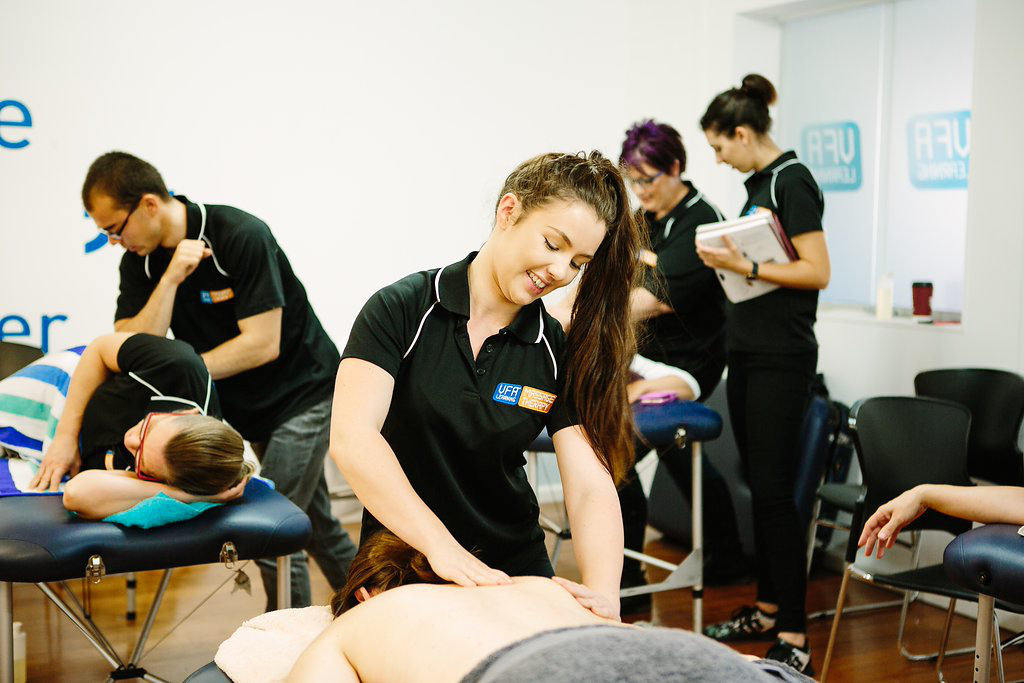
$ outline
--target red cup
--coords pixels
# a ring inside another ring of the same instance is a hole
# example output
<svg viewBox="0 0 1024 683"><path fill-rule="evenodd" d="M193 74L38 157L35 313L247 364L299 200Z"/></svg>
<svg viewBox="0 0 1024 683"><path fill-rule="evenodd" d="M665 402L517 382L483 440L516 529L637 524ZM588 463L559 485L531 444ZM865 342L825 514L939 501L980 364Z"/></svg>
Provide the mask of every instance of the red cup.
<svg viewBox="0 0 1024 683"><path fill-rule="evenodd" d="M932 316L931 300L933 293L933 284L930 282L912 282L912 295L913 315L916 317L928 317Z"/></svg>

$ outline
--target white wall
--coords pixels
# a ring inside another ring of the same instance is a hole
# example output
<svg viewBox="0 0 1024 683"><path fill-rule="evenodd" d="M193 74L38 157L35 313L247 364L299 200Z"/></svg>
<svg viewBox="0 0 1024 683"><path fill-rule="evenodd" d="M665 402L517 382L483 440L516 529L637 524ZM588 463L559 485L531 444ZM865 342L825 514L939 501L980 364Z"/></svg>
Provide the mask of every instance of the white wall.
<svg viewBox="0 0 1024 683"><path fill-rule="evenodd" d="M63 314L69 320L51 325L51 348L80 343L111 328L119 249L107 246L87 256L82 246L97 233L82 211L79 190L90 161L109 149L130 150L157 165L171 189L203 202L234 204L266 219L291 259L330 335L342 346L352 320L370 293L410 272L453 262L481 243L489 231L494 201L506 174L521 160L541 151L599 149L616 158L623 133L634 120L652 114L677 123L694 144L703 96L689 86L709 59L702 33L705 3L527 0L511 6L490 2L272 2L183 0L167 12L162 5L113 0L97 3L47 0L33 3L5 3L0 30L0 100L15 99L30 107L32 128L0 128L2 136L24 135L31 144L18 150L0 149L0 230L5 284L0 290L0 316L21 315L33 326L23 342L41 344L40 316Z"/></svg>

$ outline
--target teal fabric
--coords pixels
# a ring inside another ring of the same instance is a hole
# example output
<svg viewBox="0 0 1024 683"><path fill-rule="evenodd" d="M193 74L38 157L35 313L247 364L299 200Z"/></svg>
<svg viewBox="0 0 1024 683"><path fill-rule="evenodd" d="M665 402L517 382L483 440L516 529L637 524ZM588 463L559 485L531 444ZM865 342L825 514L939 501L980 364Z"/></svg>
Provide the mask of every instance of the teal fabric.
<svg viewBox="0 0 1024 683"><path fill-rule="evenodd" d="M141 501L129 509L104 518L103 521L116 523L124 526L146 528L151 528L192 519L208 509L221 505L216 503L197 502L188 504L175 500L163 493Z"/></svg>

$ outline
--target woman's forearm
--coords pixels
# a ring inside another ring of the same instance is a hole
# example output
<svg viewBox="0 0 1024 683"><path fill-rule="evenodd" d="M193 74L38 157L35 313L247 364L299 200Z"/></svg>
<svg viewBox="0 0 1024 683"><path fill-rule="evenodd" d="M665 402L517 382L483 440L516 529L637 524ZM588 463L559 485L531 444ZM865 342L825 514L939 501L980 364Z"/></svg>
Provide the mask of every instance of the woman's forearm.
<svg viewBox="0 0 1024 683"><path fill-rule="evenodd" d="M617 601L623 561L624 544L621 511L615 489L609 477L606 485L589 486L584 490L566 495L566 504L573 533L574 550L581 573L582 584Z"/></svg>
<svg viewBox="0 0 1024 683"><path fill-rule="evenodd" d="M86 406L94 393L107 379L113 373L120 372L117 359L118 353L124 341L131 337L135 333L113 333L98 337L86 347L72 375L62 414L57 426L57 433L73 438L77 440Z"/></svg>
<svg viewBox="0 0 1024 683"><path fill-rule="evenodd" d="M926 507L949 515L982 523L1003 523L1024 525L1024 488L1011 486L958 486L925 484L920 487L923 502Z"/></svg>
<svg viewBox="0 0 1024 683"><path fill-rule="evenodd" d="M358 498L379 522L413 547L427 555L440 544L457 544L456 540L436 515L423 501L413 488L390 446L380 433L367 429L343 429L335 433L345 435L332 437L330 454Z"/></svg>
<svg viewBox="0 0 1024 683"><path fill-rule="evenodd" d="M129 509L140 502L162 492L178 500L182 492L178 489L159 483L140 480L131 472L96 470L88 470L78 474L65 485L63 500L64 507L86 519L102 519Z"/></svg>

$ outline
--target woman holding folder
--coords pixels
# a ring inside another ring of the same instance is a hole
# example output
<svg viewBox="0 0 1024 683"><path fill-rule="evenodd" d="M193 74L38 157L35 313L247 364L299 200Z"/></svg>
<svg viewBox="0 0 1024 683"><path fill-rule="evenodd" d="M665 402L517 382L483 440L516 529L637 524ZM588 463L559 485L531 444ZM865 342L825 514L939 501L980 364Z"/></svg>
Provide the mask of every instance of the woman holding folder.
<svg viewBox="0 0 1024 683"><path fill-rule="evenodd" d="M761 75L746 75L740 87L724 91L711 102L700 123L718 161L750 175L745 181L748 197L742 214L769 210L777 216L798 257L789 263L759 263L747 259L727 237L723 248L696 245L703 264L779 285L778 289L729 307L727 319L728 397L731 421L752 494L758 581L756 604L736 610L731 620L705 628L705 634L718 640L763 639L776 641L765 657L782 661L805 673L812 673L810 651L806 637L805 589L806 534L798 519L793 490L799 437L816 369L817 344L813 329L819 291L827 286L830 276L829 255L822 230L823 196L811 174L792 151L783 152L769 136L771 121L768 108L776 99L775 87Z"/></svg>

